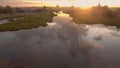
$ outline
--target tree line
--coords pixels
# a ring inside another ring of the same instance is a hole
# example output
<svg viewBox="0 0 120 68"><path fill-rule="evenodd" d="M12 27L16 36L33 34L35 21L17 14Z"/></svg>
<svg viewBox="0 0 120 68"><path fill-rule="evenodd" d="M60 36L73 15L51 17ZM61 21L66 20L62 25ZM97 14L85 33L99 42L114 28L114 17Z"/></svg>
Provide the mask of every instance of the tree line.
<svg viewBox="0 0 120 68"><path fill-rule="evenodd" d="M0 6L0 14L12 13L13 12L13 8L8 5L4 7L2 6Z"/></svg>

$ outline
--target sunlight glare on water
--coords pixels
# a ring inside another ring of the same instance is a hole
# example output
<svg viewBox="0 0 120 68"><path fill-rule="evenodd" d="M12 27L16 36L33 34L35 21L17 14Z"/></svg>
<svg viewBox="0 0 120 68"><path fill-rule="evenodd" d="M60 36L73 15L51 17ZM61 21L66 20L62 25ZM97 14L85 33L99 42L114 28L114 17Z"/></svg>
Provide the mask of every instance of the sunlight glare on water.
<svg viewBox="0 0 120 68"><path fill-rule="evenodd" d="M52 12L58 16L71 16L69 14L65 13L62 12L64 11L59 11L58 13L54 12Z"/></svg>

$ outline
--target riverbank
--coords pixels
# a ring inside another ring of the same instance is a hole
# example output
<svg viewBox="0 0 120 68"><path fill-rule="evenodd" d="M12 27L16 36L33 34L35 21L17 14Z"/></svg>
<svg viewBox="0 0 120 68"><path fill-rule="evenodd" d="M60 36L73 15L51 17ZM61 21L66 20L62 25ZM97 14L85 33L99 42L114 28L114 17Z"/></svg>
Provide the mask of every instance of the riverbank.
<svg viewBox="0 0 120 68"><path fill-rule="evenodd" d="M34 28L38 28L39 26L43 26L43 27L47 26L47 22L51 22L53 17L56 16L52 13L54 12L42 12L38 13L34 13L24 14L26 13L20 14L12 14L14 15L10 14L0 15L0 19L17 18L15 17L24 17L24 19L19 19L15 21L10 21L9 23L1 24L0 25L0 32L7 31L13 31L22 30ZM72 18L73 16L73 21L78 24L103 24L107 26L117 26L115 27L120 28L120 17L96 17L89 15L78 15L80 14L75 15L74 13L69 15L71 15Z"/></svg>

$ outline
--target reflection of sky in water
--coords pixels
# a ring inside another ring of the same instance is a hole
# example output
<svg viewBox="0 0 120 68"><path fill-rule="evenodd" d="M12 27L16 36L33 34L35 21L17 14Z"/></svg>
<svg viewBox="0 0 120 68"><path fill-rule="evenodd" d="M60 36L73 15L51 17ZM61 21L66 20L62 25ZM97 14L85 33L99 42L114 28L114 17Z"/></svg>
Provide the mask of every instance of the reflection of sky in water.
<svg viewBox="0 0 120 68"><path fill-rule="evenodd" d="M73 25L75 26L65 23L67 24L58 24L60 25L53 23L48 23L49 26L44 28L45 27L41 27L34 29L28 30L24 30L9 32L1 32L0 35L0 61L2 57L2 62L11 63L11 60L9 62L8 59L13 59L12 60L13 64L14 67L14 64L19 64L18 62L22 63L24 66L26 62L27 63L30 64L33 62L38 63L44 62L43 61L47 64L44 64L49 67L49 64L53 64L56 63L57 68L62 68L64 67L64 63L68 63L68 67L66 68L74 68L74 67L78 68L82 66L84 68L88 68L87 65L91 68L110 68L110 67L114 68L118 68L120 67L119 62L120 64L120 33L118 30L118 29L111 27L107 28L106 26L97 24L95 25L79 25L81 26ZM92 46L98 47L96 49L92 48ZM80 40L78 44L78 37L79 36L80 36L79 40ZM83 50L83 52L82 53L81 46ZM77 36L77 33L79 34L81 34ZM21 59L21 61L17 61L20 59ZM77 45L78 46L73 46L73 45ZM100 50L100 52L96 51L99 50ZM75 30L80 29L77 31ZM62 64L62 67L58 67L61 66ZM25 63L23 63L24 60ZM101 58L102 55L102 60ZM87 31L87 35L86 33ZM87 43L86 41L87 39ZM80 48L80 52L79 50ZM7 62L6 60L7 58ZM1 64L0 66L1 68Z"/></svg>
<svg viewBox="0 0 120 68"><path fill-rule="evenodd" d="M49 22L47 27L41 27L33 29L27 30L22 30L10 32L11 31L4 32L0 32L0 68L120 68L120 64L119 66L120 60L120 50L119 52L120 46L120 31L114 27L108 26L110 27L107 27L103 25L98 24L94 25L78 25L73 22L73 18L68 15L70 14L65 14L61 12L60 12L58 16L53 17L53 22L50 23Z"/></svg>
<svg viewBox="0 0 120 68"><path fill-rule="evenodd" d="M6 19L2 20L0 20L0 24L4 24L8 22L10 22Z"/></svg>
<svg viewBox="0 0 120 68"><path fill-rule="evenodd" d="M88 33L87 37L90 41L94 41L95 42L104 48L101 48L101 49L103 56L104 62L106 63L111 67L115 68L119 68L120 67L119 62L120 64L120 31L114 27L110 26L112 27L108 26L110 27L105 27L105 26L98 24L100 25L90 25L92 26L87 25L86 27L88 28L88 32L86 33Z"/></svg>

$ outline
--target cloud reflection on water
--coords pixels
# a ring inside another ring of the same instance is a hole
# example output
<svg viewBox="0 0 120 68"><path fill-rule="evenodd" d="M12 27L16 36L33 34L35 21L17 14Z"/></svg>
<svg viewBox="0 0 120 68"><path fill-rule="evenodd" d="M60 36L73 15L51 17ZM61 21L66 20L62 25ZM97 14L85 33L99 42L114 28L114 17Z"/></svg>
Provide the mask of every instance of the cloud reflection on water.
<svg viewBox="0 0 120 68"><path fill-rule="evenodd" d="M0 67L3 68L14 68L18 67L25 68L81 68L79 67L86 68L109 68L108 60L103 60L109 57L110 56L106 57L105 54L111 55L112 53L110 52L109 54L109 46L105 46L103 45L107 45L103 43L108 43L109 41L110 40L102 42L106 37L107 40L108 36L107 38L108 35L103 35L106 34L113 35L109 33L106 33L110 30L103 25L99 27L98 25L94 26L84 25L78 25L74 23L72 17L71 17L67 14L60 16L61 12L58 16L53 17L53 22L50 23L49 22L47 27L41 27L29 30L24 30L9 32L1 32L0 35ZM96 37L100 35L103 36L103 37L99 43L92 38ZM97 32L91 28L98 28ZM111 65L114 65L112 62L111 60ZM115 65L119 67L116 62ZM116 30L116 34L118 34L117 32ZM119 59L118 57L115 58ZM107 47L106 48L106 49L103 48ZM113 55L112 58L114 57Z"/></svg>

